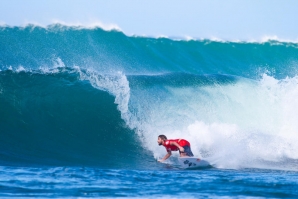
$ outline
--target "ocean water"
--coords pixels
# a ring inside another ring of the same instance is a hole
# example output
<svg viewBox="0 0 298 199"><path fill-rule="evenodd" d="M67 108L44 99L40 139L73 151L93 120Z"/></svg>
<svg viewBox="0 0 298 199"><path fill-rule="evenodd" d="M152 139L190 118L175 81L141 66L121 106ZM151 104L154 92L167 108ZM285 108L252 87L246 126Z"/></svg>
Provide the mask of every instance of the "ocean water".
<svg viewBox="0 0 298 199"><path fill-rule="evenodd" d="M298 198L298 43L286 42L269 40L265 42L242 42L199 40L185 40L128 36L118 30L106 31L98 27L90 28L65 26L56 24L45 27L29 25L23 27L0 26L0 197L5 198L27 197L32 198L112 198L117 197L142 198ZM177 161L177 152L163 164L156 161L167 153L164 148L156 144L158 134L165 134L169 138L183 138L190 141L194 155L210 162L210 167L190 170L181 168Z"/></svg>

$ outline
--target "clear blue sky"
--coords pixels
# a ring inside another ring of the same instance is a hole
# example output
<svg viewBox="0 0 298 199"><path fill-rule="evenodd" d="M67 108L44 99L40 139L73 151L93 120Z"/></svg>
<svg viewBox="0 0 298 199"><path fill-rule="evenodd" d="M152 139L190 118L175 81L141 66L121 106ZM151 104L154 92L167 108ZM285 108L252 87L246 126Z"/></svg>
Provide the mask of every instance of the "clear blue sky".
<svg viewBox="0 0 298 199"><path fill-rule="evenodd" d="M164 35L178 37L190 36L197 38L210 38L215 37L230 40L259 40L265 36L276 36L282 39L294 40L298 40L298 1L296 0L198 0L150 0L146 1L136 0L110 0L106 1L96 0L23 0L0 0L0 24L17 25L23 25L27 23L34 23L43 25L47 25L57 21L62 21L68 24L78 24L89 25L98 22L106 25L115 24L121 28L127 34L146 35L153 36Z"/></svg>

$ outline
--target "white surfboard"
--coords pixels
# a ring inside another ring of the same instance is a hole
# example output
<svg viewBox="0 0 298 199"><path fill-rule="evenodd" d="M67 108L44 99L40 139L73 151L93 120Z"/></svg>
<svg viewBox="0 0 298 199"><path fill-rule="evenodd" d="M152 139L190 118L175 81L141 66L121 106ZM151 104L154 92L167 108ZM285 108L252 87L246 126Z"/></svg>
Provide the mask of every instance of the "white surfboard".
<svg viewBox="0 0 298 199"><path fill-rule="evenodd" d="M193 157L180 157L178 158L179 164L180 164L182 168L193 168L206 167L210 166L210 163L206 161L199 158Z"/></svg>

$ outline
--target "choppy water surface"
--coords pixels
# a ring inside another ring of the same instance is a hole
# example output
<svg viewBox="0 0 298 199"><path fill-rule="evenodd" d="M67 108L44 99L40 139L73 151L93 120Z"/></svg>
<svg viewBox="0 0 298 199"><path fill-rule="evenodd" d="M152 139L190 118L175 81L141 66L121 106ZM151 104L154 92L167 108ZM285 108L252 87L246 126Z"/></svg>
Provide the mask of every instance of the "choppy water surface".
<svg viewBox="0 0 298 199"><path fill-rule="evenodd" d="M179 170L165 166L160 170L127 170L123 169L119 170L103 169L84 167L57 167L47 168L39 167L35 168L13 167L1 167L0 182L1 197L49 197L53 198L92 197L135 197L154 198L158 197L171 198L231 198L235 197L268 198L297 198L298 195L297 172L247 169L248 170L224 170L215 168L199 170Z"/></svg>

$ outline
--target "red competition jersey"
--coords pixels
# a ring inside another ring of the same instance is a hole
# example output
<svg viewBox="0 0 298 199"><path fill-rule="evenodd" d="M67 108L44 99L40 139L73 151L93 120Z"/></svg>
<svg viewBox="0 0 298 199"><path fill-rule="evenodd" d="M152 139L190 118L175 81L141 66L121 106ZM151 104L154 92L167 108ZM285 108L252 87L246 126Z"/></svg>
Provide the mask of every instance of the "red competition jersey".
<svg viewBox="0 0 298 199"><path fill-rule="evenodd" d="M181 147L186 146L190 146L190 144L187 140L181 139L168 139L170 140L166 140L163 145L166 149L168 151L177 151L178 149L179 148L174 145L172 145L169 143L174 142L178 143Z"/></svg>

